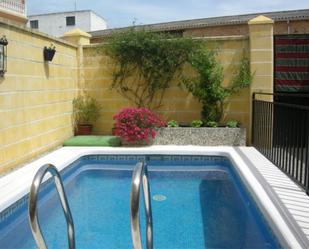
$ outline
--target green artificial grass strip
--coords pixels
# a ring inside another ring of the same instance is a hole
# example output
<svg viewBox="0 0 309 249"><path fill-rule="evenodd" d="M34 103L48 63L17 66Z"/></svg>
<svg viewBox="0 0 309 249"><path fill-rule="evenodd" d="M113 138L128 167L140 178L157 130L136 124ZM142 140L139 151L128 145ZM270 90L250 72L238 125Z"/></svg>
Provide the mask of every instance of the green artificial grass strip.
<svg viewBox="0 0 309 249"><path fill-rule="evenodd" d="M119 137L115 136L75 136L65 141L63 145L66 146L101 146L114 147L121 146L121 140Z"/></svg>

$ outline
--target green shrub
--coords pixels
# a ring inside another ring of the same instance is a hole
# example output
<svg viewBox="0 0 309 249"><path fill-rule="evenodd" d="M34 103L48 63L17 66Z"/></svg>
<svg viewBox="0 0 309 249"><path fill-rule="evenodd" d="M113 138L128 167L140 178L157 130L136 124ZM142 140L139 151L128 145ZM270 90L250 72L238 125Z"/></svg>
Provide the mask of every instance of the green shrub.
<svg viewBox="0 0 309 249"><path fill-rule="evenodd" d="M226 126L230 128L236 128L238 125L238 121L234 120L229 120L228 122L227 120Z"/></svg>
<svg viewBox="0 0 309 249"><path fill-rule="evenodd" d="M194 127L197 128L202 126L203 125L203 121L201 120L193 120L190 125L192 126L190 127Z"/></svg>
<svg viewBox="0 0 309 249"><path fill-rule="evenodd" d="M151 138L155 138L156 134L156 129L167 125L158 115L145 108L124 108L113 117L115 121L114 127L113 131L114 135L120 136L122 139L129 143L134 143L143 141L148 143Z"/></svg>
<svg viewBox="0 0 309 249"><path fill-rule="evenodd" d="M179 127L179 125L177 121L175 120L171 120L167 123L168 127Z"/></svg>
<svg viewBox="0 0 309 249"><path fill-rule="evenodd" d="M206 124L207 127L215 127L213 128L218 127L218 122L214 121L208 121Z"/></svg>

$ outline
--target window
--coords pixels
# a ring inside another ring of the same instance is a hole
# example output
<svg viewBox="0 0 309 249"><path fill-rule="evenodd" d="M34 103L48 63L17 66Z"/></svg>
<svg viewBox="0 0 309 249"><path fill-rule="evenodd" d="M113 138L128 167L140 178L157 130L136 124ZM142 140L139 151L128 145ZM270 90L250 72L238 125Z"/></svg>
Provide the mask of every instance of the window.
<svg viewBox="0 0 309 249"><path fill-rule="evenodd" d="M39 24L38 20L30 20L30 27L33 29L38 29L39 28Z"/></svg>
<svg viewBox="0 0 309 249"><path fill-rule="evenodd" d="M75 24L75 16L67 16L66 19L66 25L69 26L74 26Z"/></svg>

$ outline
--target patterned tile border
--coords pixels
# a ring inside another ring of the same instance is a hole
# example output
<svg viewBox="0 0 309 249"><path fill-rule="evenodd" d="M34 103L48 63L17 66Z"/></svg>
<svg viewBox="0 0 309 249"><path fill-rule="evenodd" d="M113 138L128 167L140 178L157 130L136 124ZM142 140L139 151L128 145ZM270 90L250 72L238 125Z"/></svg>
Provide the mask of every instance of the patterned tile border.
<svg viewBox="0 0 309 249"><path fill-rule="evenodd" d="M221 156L195 155L86 155L88 156L84 156L80 159L92 160L107 161L139 161L143 160L148 161L215 161L217 162L222 161L226 162L230 160L229 159L225 157Z"/></svg>
<svg viewBox="0 0 309 249"><path fill-rule="evenodd" d="M0 224L6 220L12 215L16 213L19 209L25 206L25 205L28 206L29 194L28 194L24 196L10 206L5 209L1 212L0 213ZM44 182L40 188L40 192L44 191L49 185L53 180L53 178L50 178Z"/></svg>
<svg viewBox="0 0 309 249"><path fill-rule="evenodd" d="M84 160L109 161L171 161L175 162L186 161L205 161L226 162L230 160L226 157L218 156L211 156L203 155L199 156L195 155L87 155L80 158L61 171L61 174L65 174L69 171L74 167L77 166L79 161ZM0 213L0 224L6 221L10 216L14 214L21 208L28 204L29 195L28 194L23 197L5 209ZM51 178L42 184L40 191L44 191L44 190L53 179ZM216 177L213 174L212 177Z"/></svg>
<svg viewBox="0 0 309 249"><path fill-rule="evenodd" d="M28 203L29 196L27 195L17 201L7 208L3 210L0 214L0 225L3 222L16 212L21 208L27 203Z"/></svg>

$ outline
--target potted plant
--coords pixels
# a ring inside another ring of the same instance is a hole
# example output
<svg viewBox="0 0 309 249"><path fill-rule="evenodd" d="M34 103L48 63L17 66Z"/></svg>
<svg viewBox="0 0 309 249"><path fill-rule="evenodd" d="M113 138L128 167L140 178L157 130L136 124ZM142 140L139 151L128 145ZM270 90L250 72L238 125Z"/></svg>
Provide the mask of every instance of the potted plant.
<svg viewBox="0 0 309 249"><path fill-rule="evenodd" d="M55 54L56 50L55 46L51 43L52 44L48 47L45 46L43 52L45 62L46 61L52 61L53 58Z"/></svg>
<svg viewBox="0 0 309 249"><path fill-rule="evenodd" d="M99 115L99 106L96 100L93 98L87 95L82 95L84 96L79 96L73 100L73 112L75 123L75 135L90 135L92 131L93 126L93 122L94 122L98 119Z"/></svg>

